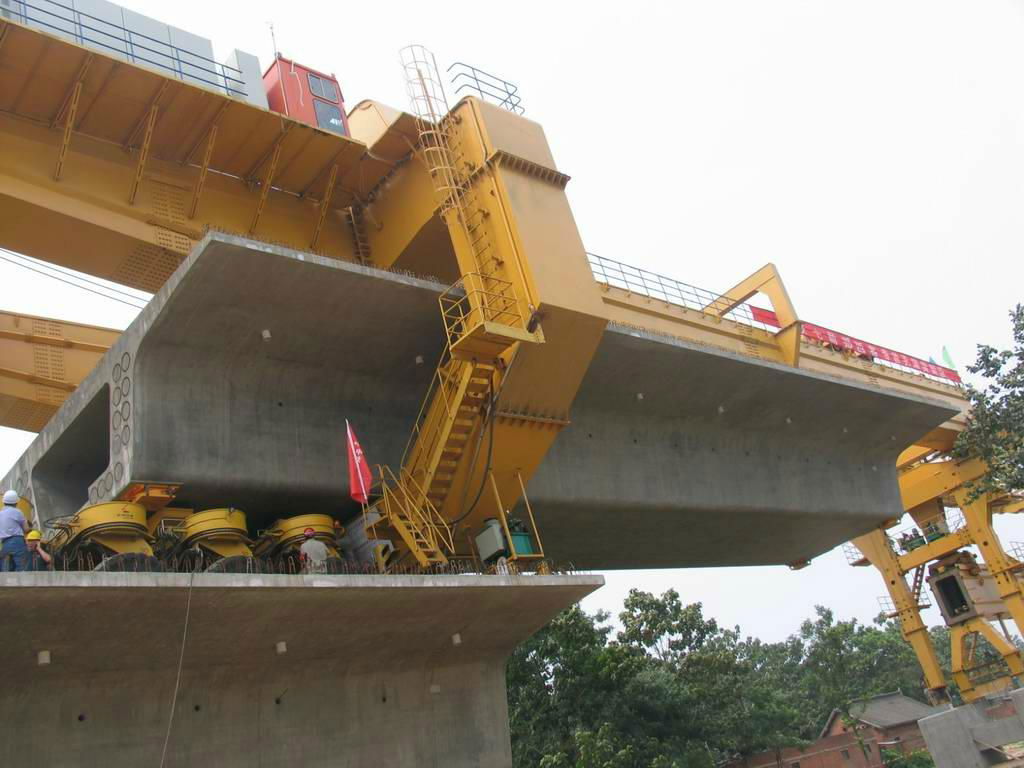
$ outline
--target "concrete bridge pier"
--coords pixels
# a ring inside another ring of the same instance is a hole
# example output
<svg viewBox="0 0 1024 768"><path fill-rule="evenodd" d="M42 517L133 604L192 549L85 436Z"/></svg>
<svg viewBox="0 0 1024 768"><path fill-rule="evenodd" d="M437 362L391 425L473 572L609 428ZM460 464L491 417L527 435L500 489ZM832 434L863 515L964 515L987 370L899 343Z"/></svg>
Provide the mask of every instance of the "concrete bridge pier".
<svg viewBox="0 0 1024 768"><path fill-rule="evenodd" d="M604 583L598 576L305 576L88 573L0 574L0 612L4 617L4 674L0 697L0 764L121 768L215 765L226 768L290 766L375 766L381 768L511 766L504 667L511 650L558 613Z"/></svg>

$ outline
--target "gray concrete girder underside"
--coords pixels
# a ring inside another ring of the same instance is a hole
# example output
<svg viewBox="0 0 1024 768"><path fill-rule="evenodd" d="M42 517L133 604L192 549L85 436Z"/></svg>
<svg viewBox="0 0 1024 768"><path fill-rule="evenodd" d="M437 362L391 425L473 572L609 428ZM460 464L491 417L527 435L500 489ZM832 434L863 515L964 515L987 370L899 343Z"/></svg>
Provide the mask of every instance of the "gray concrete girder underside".
<svg viewBox="0 0 1024 768"><path fill-rule="evenodd" d="M347 519L357 511L348 499L344 421L351 420L371 461L397 466L442 347L443 335L436 298L446 287L434 281L385 272L221 234L211 234L198 246L36 439L5 481L33 498L42 519L73 512L83 504L113 498L131 481L181 482L180 503L198 508L233 506L246 510L254 530L283 515L325 511ZM528 487L548 556L584 567L614 568L793 563L818 554L902 512L894 466L898 452L952 415L942 404L610 325L575 400L570 421Z"/></svg>

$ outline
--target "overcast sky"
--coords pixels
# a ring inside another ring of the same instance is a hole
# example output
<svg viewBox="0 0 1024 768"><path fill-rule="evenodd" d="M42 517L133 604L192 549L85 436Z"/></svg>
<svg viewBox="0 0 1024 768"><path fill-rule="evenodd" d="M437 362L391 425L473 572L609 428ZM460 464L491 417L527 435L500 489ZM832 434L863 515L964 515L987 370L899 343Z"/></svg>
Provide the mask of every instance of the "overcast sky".
<svg viewBox="0 0 1024 768"><path fill-rule="evenodd" d="M271 20L281 53L311 67L338 74L349 107L367 97L404 108L405 94L397 50L412 41L430 46L443 66L462 60L518 83L527 115L543 125L560 169L572 176L568 193L587 250L720 292L770 260L778 266L801 318L911 354L939 359L944 344L962 369L972 359L976 343L1010 344L1008 308L1024 299L1024 143L1024 2L709 0L702 2L486 2L329 4L298 0L288 3L131 0L130 8L212 39L220 59L236 46L271 62ZM877 573L848 567L837 549L798 573L783 568L707 569L608 573L608 585L586 601L586 607L617 611L628 588L677 589L686 601L703 601L709 614L771 641L793 632L818 602L842 615L871 620L884 587ZM3 308L120 328L131 322L133 310L0 263ZM0 468L14 463L33 436L0 427ZM1024 538L1024 520L999 520L1004 543Z"/></svg>

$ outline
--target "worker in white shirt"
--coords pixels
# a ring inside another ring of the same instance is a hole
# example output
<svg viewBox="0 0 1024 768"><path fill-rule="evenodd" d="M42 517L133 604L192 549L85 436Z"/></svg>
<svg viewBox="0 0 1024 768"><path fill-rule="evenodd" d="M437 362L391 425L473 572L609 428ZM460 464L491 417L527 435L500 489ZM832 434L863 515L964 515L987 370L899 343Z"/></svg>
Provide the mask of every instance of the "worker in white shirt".
<svg viewBox="0 0 1024 768"><path fill-rule="evenodd" d="M310 527L304 530L305 539L300 548L300 559L303 573L324 573L326 569L326 562L329 556L329 552L325 544L315 538L315 530Z"/></svg>
<svg viewBox="0 0 1024 768"><path fill-rule="evenodd" d="M13 490L7 490L3 496L3 506L0 510L0 569L4 572L13 571L23 571L27 569L28 559L28 552L25 540L25 535L29 528L28 522L20 509L16 506L19 500L19 494Z"/></svg>

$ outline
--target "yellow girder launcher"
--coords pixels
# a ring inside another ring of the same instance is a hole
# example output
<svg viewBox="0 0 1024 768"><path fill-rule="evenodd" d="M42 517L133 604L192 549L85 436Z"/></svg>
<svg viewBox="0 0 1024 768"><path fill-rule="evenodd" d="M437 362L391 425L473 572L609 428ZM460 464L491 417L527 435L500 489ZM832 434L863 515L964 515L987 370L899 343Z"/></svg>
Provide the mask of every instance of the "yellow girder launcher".
<svg viewBox="0 0 1024 768"><path fill-rule="evenodd" d="M160 570L161 566L155 558L146 524L147 509L139 504L116 501L84 507L72 517L53 520L48 523L56 532L47 542L58 559L58 567L65 566L74 570Z"/></svg>

